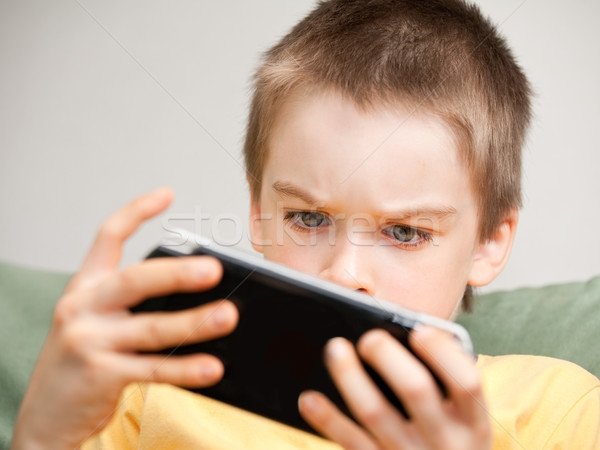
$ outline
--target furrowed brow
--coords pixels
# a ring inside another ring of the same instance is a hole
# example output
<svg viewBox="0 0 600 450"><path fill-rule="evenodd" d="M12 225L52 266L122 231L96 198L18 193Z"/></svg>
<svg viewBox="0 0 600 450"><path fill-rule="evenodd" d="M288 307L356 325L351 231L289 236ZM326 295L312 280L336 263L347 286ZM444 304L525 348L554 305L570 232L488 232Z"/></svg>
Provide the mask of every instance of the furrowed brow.
<svg viewBox="0 0 600 450"><path fill-rule="evenodd" d="M433 218L440 220L450 217L457 213L456 208L449 206L434 207L426 206L421 207L416 207L408 210L392 211L385 214L386 217L397 220L404 220L412 218Z"/></svg>
<svg viewBox="0 0 600 450"><path fill-rule="evenodd" d="M302 189L288 182L275 181L272 186L273 190L281 196L284 197L288 197L297 198L309 204L315 204L319 201L310 194Z"/></svg>

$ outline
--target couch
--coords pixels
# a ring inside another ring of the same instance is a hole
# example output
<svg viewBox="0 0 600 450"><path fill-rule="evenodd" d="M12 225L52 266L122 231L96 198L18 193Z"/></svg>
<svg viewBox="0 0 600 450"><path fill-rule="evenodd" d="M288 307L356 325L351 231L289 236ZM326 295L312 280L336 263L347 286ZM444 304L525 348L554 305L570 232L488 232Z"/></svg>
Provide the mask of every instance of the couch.
<svg viewBox="0 0 600 450"><path fill-rule="evenodd" d="M492 355L517 353L545 355L569 360L580 365L600 377L600 275L586 282L577 282L534 288L525 288L482 295L477 298L474 313L461 315L457 320L470 331L476 352ZM29 377L50 325L53 307L69 279L70 274L53 272L21 267L8 263L0 263L0 341L3 347L0 354L0 448L8 448L16 414Z"/></svg>

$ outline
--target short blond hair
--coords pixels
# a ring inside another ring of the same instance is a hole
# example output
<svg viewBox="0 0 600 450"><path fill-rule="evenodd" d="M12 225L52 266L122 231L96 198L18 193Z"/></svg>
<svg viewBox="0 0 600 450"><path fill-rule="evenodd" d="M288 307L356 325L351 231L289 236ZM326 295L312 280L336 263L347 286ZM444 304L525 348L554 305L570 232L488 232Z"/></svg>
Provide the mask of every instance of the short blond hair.
<svg viewBox="0 0 600 450"><path fill-rule="evenodd" d="M480 242L491 238L510 210L521 206L521 152L531 115L531 90L527 79L504 41L490 21L484 18L477 7L460 0L331 0L320 2L314 10L266 53L254 77L254 93L250 109L244 151L245 161L253 199L259 199L263 169L269 155L269 135L278 110L292 93L318 89L333 89L352 99L359 108L367 109L380 105L394 106L398 104L438 115L451 127L457 140L461 157L470 175L472 188L478 203Z"/></svg>

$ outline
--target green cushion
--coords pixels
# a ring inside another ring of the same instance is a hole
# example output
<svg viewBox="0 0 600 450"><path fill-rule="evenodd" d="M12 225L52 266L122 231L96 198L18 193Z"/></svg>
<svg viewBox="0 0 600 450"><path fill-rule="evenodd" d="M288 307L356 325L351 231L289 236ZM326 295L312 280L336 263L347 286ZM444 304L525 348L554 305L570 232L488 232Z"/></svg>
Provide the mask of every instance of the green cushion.
<svg viewBox="0 0 600 450"><path fill-rule="evenodd" d="M0 448L9 448L15 417L31 373L50 326L53 307L69 279L69 275L18 267L10 264L0 263L0 341L2 345L0 356Z"/></svg>
<svg viewBox="0 0 600 450"><path fill-rule="evenodd" d="M511 291L497 292L484 295L477 299L473 313L461 315L457 321L467 328L473 341L476 352L490 355L511 354L529 354L549 356L572 361L600 378L600 275L586 282L577 282L533 288L523 288Z"/></svg>

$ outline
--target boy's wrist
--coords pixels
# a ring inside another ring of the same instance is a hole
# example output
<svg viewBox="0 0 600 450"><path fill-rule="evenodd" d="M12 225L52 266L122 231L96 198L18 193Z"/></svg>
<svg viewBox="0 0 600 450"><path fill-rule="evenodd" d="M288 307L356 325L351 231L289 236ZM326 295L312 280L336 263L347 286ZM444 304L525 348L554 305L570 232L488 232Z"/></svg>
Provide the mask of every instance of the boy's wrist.
<svg viewBox="0 0 600 450"><path fill-rule="evenodd" d="M18 422L14 431L13 438L11 443L10 450L64 450L76 448L79 448L80 443L70 443L63 440L64 436L59 439L54 439L54 440L42 435L38 432L21 431ZM34 428L32 425L30 428Z"/></svg>

